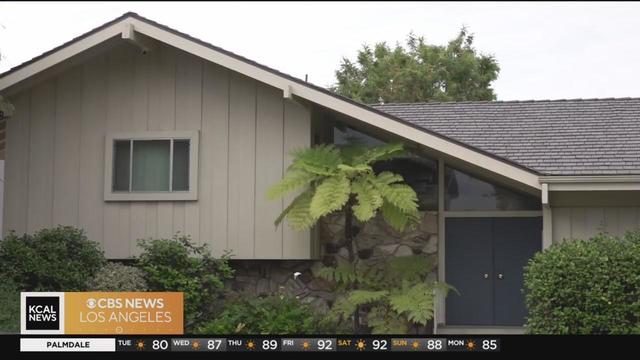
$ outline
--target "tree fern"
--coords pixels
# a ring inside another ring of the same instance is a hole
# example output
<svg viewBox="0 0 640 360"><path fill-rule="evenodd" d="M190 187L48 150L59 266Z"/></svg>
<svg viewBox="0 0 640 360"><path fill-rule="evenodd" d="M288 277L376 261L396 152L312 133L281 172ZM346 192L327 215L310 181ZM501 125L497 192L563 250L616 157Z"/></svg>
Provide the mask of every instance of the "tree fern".
<svg viewBox="0 0 640 360"><path fill-rule="evenodd" d="M297 170L293 170L287 172L281 181L267 190L267 199L276 199L298 190L303 187L308 186L313 181L321 177L316 174L304 171Z"/></svg>
<svg viewBox="0 0 640 360"><path fill-rule="evenodd" d="M302 170L314 174L324 176L330 176L339 172L338 167L343 161L339 150L329 143L328 145L320 145L310 148L295 149L290 153L294 160L288 170Z"/></svg>
<svg viewBox="0 0 640 360"><path fill-rule="evenodd" d="M310 204L310 213L313 218L318 219L335 211L342 209L349 199L350 191L350 182L346 175L342 174L331 177L329 177L322 181L316 188Z"/></svg>
<svg viewBox="0 0 640 360"><path fill-rule="evenodd" d="M388 224L399 232L419 222L418 199L414 190L403 182L403 176L386 171L375 175L372 164L399 155L402 151L402 144L389 144L371 148L352 144L337 149L334 145L323 145L292 151L293 160L281 182L272 186L266 194L272 199L301 191L275 221L277 227L285 218L294 229L304 229L312 227L320 218L341 210L345 217L345 246L349 251L349 261L338 258L336 266L322 268L316 272L316 276L332 281L346 292L332 305L331 316L343 319L353 319L354 331L359 327L359 307L366 306L373 310L370 320L375 331L405 331L411 323L422 321L430 314L425 310L411 309L404 302L409 296L426 304L426 299L420 298L420 288L409 288L403 293L397 289L403 279L421 280L426 270L416 269L417 261L408 265L391 268L385 263L368 264L358 261L354 255L358 249L354 244L353 218L363 222L369 221L380 212Z"/></svg>
<svg viewBox="0 0 640 360"><path fill-rule="evenodd" d="M357 204L352 206L353 212L356 218L361 222L365 222L374 217L377 211L383 204L383 199L381 195L373 185L367 180L371 177L364 177L351 183L352 184L352 190L356 196Z"/></svg>

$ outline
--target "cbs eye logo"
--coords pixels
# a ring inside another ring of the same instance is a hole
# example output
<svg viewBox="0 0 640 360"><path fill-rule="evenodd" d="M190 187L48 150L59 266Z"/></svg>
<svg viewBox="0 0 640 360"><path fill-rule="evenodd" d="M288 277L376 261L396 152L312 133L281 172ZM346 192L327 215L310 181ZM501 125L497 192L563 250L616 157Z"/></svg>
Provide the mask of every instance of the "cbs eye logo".
<svg viewBox="0 0 640 360"><path fill-rule="evenodd" d="M88 298L86 302L86 306L90 309L94 309L97 305L97 303L96 299L92 298Z"/></svg>

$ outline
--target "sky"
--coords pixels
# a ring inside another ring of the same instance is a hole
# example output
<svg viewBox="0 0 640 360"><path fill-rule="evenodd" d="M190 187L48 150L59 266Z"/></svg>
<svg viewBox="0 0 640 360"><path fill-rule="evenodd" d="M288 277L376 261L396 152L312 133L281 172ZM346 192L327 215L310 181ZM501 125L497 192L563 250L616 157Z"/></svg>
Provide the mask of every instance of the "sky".
<svg viewBox="0 0 640 360"><path fill-rule="evenodd" d="M0 2L0 72L11 68L129 11L133 11L143 16L299 78L309 77L310 82L325 87L335 83L334 73L344 56L353 59L362 45L385 41L390 44L404 41L410 31L423 36L428 43L443 45L456 36L463 24L475 35L475 45L479 52L495 56L501 68L499 78L492 84L499 100L562 99L619 97L640 97L640 3L496 3L451 3L395 2L256 3L148 2L72 2L44 3Z"/></svg>

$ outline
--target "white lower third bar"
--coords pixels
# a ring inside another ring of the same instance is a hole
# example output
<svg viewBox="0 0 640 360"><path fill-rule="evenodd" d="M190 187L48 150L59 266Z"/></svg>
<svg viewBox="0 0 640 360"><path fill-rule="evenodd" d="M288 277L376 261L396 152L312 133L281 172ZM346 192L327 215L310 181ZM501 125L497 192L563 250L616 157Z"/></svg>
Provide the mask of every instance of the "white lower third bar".
<svg viewBox="0 0 640 360"><path fill-rule="evenodd" d="M23 352L115 352L115 338L20 338L20 351Z"/></svg>

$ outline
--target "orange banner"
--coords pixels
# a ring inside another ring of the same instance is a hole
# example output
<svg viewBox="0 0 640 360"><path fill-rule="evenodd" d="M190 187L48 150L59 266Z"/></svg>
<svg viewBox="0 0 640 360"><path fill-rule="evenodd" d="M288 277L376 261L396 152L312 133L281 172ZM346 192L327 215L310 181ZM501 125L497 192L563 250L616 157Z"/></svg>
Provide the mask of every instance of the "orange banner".
<svg viewBox="0 0 640 360"><path fill-rule="evenodd" d="M183 334L183 293L175 292L65 292L64 297L64 334Z"/></svg>

